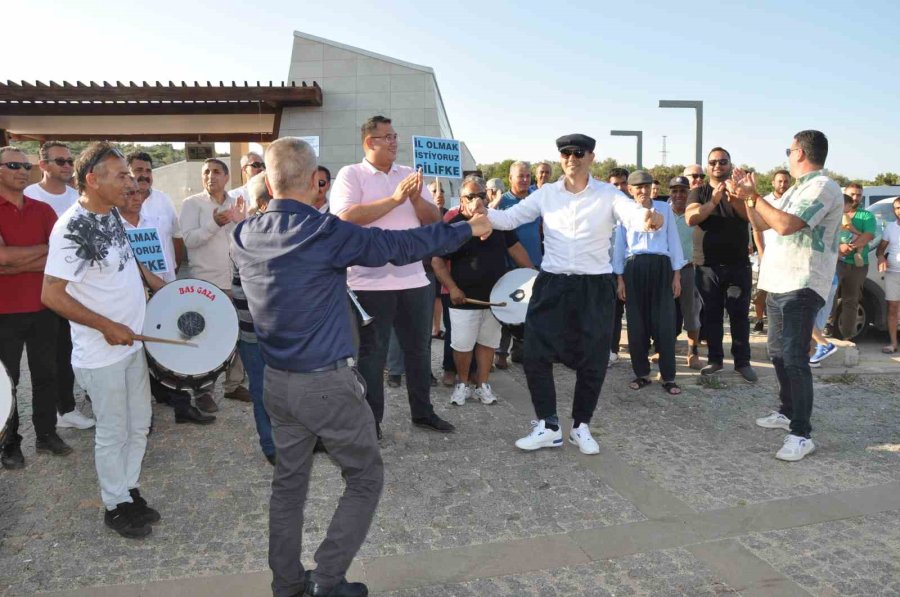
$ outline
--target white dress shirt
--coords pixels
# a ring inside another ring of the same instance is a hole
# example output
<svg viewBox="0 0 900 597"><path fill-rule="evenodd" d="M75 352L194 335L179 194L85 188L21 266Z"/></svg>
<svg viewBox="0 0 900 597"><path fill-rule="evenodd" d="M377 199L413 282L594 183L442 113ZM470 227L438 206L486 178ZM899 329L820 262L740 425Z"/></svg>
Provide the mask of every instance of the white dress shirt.
<svg viewBox="0 0 900 597"><path fill-rule="evenodd" d="M572 193L565 189L565 179L546 184L515 206L503 211L488 209L488 218L497 230L510 230L541 217L543 218L544 252L541 270L556 274L608 274L613 272L611 261L611 238L615 225L620 222L626 229L643 229L646 210L610 184L589 177L588 185L580 193Z"/></svg>
<svg viewBox="0 0 900 597"><path fill-rule="evenodd" d="M230 291L232 282L232 269L230 255L230 238L236 224L229 222L220 227L214 220L214 212L231 209L236 200L226 193L226 198L220 206L206 191L189 197L183 201L180 217L180 225L190 264L191 277L203 279L226 291Z"/></svg>

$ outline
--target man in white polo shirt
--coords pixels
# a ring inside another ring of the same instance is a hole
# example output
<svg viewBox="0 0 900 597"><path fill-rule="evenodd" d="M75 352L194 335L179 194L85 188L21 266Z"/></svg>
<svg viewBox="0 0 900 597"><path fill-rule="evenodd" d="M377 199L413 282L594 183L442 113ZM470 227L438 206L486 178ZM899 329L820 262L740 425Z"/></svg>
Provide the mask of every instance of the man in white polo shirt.
<svg viewBox="0 0 900 597"><path fill-rule="evenodd" d="M178 270L185 259L186 251L178 217L170 197L161 191L152 188L153 182L153 163L152 156L145 152L132 152L126 158L131 173L137 184L137 191L142 200L141 211L145 216L155 221L156 225L160 227L160 236L163 241L163 249L170 268L166 275L159 276L168 282L174 280Z"/></svg>
<svg viewBox="0 0 900 597"><path fill-rule="evenodd" d="M39 165L43 174L42 180L27 187L24 192L26 196L46 203L52 207L58 217L62 216L69 208L77 202L79 195L76 189L69 185L74 172L74 161L67 145L59 141L45 141L39 149ZM57 427L87 429L94 426L95 421L81 413L76 407L73 390L75 380L71 362L72 345L69 320L59 317L58 326L56 359L57 367Z"/></svg>
<svg viewBox="0 0 900 597"><path fill-rule="evenodd" d="M362 306L374 319L373 324L360 328L359 369L367 384L367 399L375 416L377 436L381 437L380 425L384 415L383 374L392 326L396 332L404 357L408 393L413 425L442 432L453 432L455 427L435 414L430 398L431 376L430 337L434 292L420 261L408 265L396 266L391 264L375 268L356 266L348 268L347 283L356 293ZM404 230L440 221L440 213L423 182L421 174L395 163L399 139L389 118L374 116L362 124L361 135L365 158L361 163L343 167L334 180L330 198L330 211L343 220L363 226L392 230Z"/></svg>
<svg viewBox="0 0 900 597"><path fill-rule="evenodd" d="M204 161L201 174L204 191L184 199L179 220L185 244L188 250L192 276L210 282L230 295L232 282L230 251L230 237L236 223L242 220L245 214L245 198L230 196L225 190L229 177L228 166L219 158L209 158ZM252 402L251 394L241 383L244 378L244 370L240 358L236 355L227 371L223 386L225 397L243 402ZM209 392L196 396L195 401L200 410L210 413L219 410Z"/></svg>

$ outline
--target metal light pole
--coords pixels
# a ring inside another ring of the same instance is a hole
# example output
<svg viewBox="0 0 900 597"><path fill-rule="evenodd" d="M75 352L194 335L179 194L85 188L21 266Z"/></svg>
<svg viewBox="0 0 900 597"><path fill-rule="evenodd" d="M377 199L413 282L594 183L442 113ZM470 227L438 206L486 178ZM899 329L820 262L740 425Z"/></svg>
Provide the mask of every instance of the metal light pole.
<svg viewBox="0 0 900 597"><path fill-rule="evenodd" d="M612 130L609 132L613 136L633 136L637 138L636 153L636 165L637 169L642 169L642 138L643 134L642 131Z"/></svg>
<svg viewBox="0 0 900 597"><path fill-rule="evenodd" d="M702 164L702 145L703 123L703 102L691 100L659 100L659 108L693 108L696 112L696 125L695 164Z"/></svg>

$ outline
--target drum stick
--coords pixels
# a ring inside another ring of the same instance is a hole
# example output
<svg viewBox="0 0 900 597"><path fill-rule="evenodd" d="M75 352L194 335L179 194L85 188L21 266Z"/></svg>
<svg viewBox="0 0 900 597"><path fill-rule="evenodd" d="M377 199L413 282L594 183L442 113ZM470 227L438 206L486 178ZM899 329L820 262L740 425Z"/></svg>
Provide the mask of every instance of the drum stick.
<svg viewBox="0 0 900 597"><path fill-rule="evenodd" d="M508 303L504 302L492 302L484 301L476 299L466 298L465 301L466 303L484 306L489 306L506 307Z"/></svg>
<svg viewBox="0 0 900 597"><path fill-rule="evenodd" d="M141 335L135 335L134 339L145 342L153 342L170 344L179 345L183 345L193 347L199 347L196 343L181 340L167 339L153 337Z"/></svg>

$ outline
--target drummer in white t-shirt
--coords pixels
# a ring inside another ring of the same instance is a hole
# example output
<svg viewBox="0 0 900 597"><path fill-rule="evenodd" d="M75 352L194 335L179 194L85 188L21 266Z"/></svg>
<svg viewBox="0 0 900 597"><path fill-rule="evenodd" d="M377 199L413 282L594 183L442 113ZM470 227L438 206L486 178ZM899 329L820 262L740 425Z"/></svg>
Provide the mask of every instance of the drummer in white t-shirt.
<svg viewBox="0 0 900 597"><path fill-rule="evenodd" d="M143 200L141 212L149 218L155 220L160 230L160 237L165 237L164 244L164 249L172 274L171 279L165 276L160 276L168 282L175 279L175 275L185 259L186 253L178 216L174 208L172 200L164 193L152 188L153 182L153 165L152 158L148 153L136 151L129 154L126 158L130 171L137 183L138 192Z"/></svg>
<svg viewBox="0 0 900 597"><path fill-rule="evenodd" d="M39 149L39 166L43 173L42 180L25 188L24 196L46 203L52 207L58 218L77 202L79 195L76 189L69 185L74 173L74 162L70 150L66 144L58 141L45 141ZM57 428L67 428L88 429L94 426L95 421L81 413L76 406L74 395L74 375L71 364L72 345L69 321L60 317L57 337L56 360L58 373L57 400Z"/></svg>
<svg viewBox="0 0 900 597"><path fill-rule="evenodd" d="M141 538L151 533L150 525L161 519L159 513L148 506L140 491L140 475L151 418L149 372L138 334L143 326L146 302L142 273L151 290L156 291L165 283L137 263L118 215L113 208L124 205L127 187L133 183L124 156L113 146L102 142L89 145L76 161L77 181L83 197L57 221L51 233L41 297L44 304L72 322L73 366L78 381L90 393L97 422L95 436L95 461L102 500L106 508L104 523L124 537Z"/></svg>

